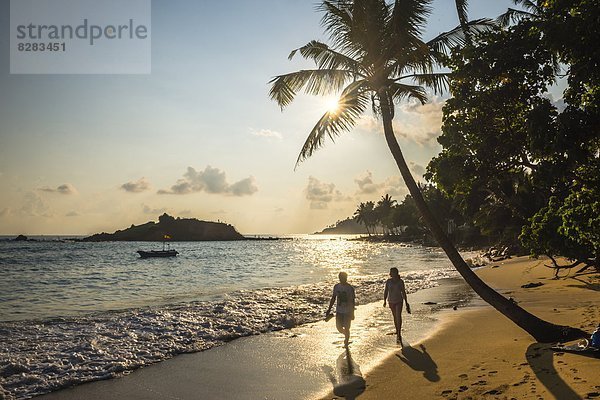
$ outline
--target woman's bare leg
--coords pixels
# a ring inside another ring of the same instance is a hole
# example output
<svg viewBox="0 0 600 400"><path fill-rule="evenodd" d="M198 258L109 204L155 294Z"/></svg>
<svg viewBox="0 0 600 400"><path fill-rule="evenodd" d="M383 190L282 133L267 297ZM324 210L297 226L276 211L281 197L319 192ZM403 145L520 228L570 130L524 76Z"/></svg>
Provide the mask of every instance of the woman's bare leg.
<svg viewBox="0 0 600 400"><path fill-rule="evenodd" d="M396 330L397 341L401 344L402 342L401 327L402 329L402 315L403 303L400 303L393 306L395 307L391 307L393 316L394 318L394 322Z"/></svg>

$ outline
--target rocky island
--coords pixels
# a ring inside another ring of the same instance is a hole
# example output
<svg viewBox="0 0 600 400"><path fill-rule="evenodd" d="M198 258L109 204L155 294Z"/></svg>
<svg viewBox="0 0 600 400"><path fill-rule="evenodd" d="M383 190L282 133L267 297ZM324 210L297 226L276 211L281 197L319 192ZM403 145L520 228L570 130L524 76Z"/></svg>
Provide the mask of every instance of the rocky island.
<svg viewBox="0 0 600 400"><path fill-rule="evenodd" d="M123 230L118 230L112 234L104 232L84 238L83 241L93 242L112 241L162 241L167 235L170 241L222 241L243 240L246 238L238 232L232 225L218 222L202 221L195 219L189 219L175 218L165 213L159 217L158 223L152 221L139 225L132 225L128 228Z"/></svg>

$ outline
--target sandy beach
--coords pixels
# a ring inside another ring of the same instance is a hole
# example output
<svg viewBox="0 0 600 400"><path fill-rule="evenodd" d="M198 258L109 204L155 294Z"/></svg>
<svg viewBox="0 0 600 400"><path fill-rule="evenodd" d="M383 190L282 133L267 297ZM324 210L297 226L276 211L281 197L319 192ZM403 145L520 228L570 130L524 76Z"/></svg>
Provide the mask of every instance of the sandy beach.
<svg viewBox="0 0 600 400"><path fill-rule="evenodd" d="M360 399L445 399L554 399L567 400L600 398L600 359L573 354L552 352L549 345L536 343L531 337L489 306L483 306L457 313L446 313L440 330L432 337L392 354L382 363L365 376L367 387ZM578 327L591 332L600 321L600 275L592 274L552 280L553 271L543 266L544 261L517 258L489 265L478 272L483 279L504 294L513 298L529 311L545 319L556 323ZM527 289L520 286L531 282L541 282L542 286ZM337 398L331 393L326 399Z"/></svg>
<svg viewBox="0 0 600 400"><path fill-rule="evenodd" d="M38 397L53 400L122 398L135 399L305 399L309 398L414 399L588 399L600 397L600 382L597 378L600 360L580 355L553 352L547 344L539 344L504 317L480 300L472 299L468 306L453 310L451 304L463 304L472 292L460 279L453 279L438 287L418 292L412 296L413 314L405 319L405 347L401 351L394 343L389 311L377 303L360 306L354 326L350 353L346 353L332 323L321 322L288 330L239 339L221 347L198 353L180 356L136 371L125 377L81 385ZM477 271L490 284L532 312L552 322L580 327L591 332L599 321L600 287L598 273L556 280L552 279L553 272L543 266L543 261L523 257L492 264ZM525 289L521 285L539 281L541 286Z"/></svg>
<svg viewBox="0 0 600 400"><path fill-rule="evenodd" d="M296 328L238 339L223 346L197 353L180 355L169 360L145 367L119 378L88 383L61 390L35 398L52 400L125 398L130 399L278 399L299 400L324 397L332 389L333 385L357 378L376 367L391 353L397 349L393 334L394 330L388 309L378 302L359 306L353 326L349 353L343 348L343 336L336 332L334 320L304 325ZM472 294L460 278L444 279L443 285L419 291L413 295L413 315L406 320L406 339L412 342L419 341L434 333L439 323L440 309L450 309L454 305L464 304L472 299ZM348 359L352 362L353 371L348 371ZM423 304L435 300L435 305Z"/></svg>

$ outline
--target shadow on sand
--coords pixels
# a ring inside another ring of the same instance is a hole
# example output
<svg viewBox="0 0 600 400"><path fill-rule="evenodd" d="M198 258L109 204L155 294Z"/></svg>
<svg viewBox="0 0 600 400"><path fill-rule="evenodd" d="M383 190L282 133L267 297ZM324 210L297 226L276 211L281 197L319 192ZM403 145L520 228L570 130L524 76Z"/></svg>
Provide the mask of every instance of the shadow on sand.
<svg viewBox="0 0 600 400"><path fill-rule="evenodd" d="M406 344L403 348L400 354L396 354L396 356L411 368L416 371L423 371L423 377L432 382L437 382L441 379L438 374L437 365L427 352L425 346L421 344L418 349Z"/></svg>
<svg viewBox="0 0 600 400"><path fill-rule="evenodd" d="M570 287L581 288L596 291L600 291L600 283L592 283L578 277L573 276L573 277L568 278L577 281L581 283L581 285L574 284L568 285L566 287Z"/></svg>
<svg viewBox="0 0 600 400"><path fill-rule="evenodd" d="M556 399L567 400L581 400L582 398L565 382L561 378L553 364L553 352L548 345L534 343L529 346L526 352L526 357L529 364L538 379Z"/></svg>
<svg viewBox="0 0 600 400"><path fill-rule="evenodd" d="M333 391L335 395L350 400L354 399L364 392L366 385L365 381L361 374L359 366L355 363L351 356L349 349L347 347L342 354L341 353L336 362L336 370L334 374L332 367L323 367L323 369L328 376L333 386Z"/></svg>

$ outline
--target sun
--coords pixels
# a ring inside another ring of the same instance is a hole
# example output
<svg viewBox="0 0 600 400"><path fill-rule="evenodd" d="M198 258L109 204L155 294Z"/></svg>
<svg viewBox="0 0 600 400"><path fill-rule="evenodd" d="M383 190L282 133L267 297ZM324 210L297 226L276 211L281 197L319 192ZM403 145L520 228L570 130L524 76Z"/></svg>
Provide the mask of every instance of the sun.
<svg viewBox="0 0 600 400"><path fill-rule="evenodd" d="M339 111L340 107L340 105L337 97L330 97L325 99L325 106L329 114L335 114Z"/></svg>

